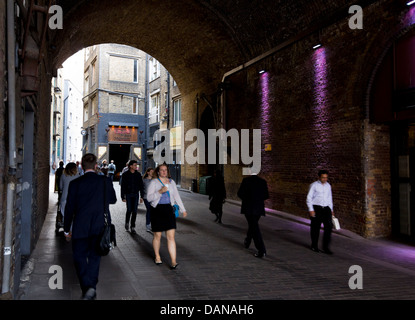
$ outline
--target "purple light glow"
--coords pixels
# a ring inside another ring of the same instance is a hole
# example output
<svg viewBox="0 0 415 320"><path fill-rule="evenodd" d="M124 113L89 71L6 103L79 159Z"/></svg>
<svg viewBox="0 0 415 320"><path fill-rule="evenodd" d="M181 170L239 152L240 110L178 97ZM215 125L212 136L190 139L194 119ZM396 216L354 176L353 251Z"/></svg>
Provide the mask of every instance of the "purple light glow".
<svg viewBox="0 0 415 320"><path fill-rule="evenodd" d="M318 166L326 167L328 158L327 156L330 152L329 147L329 143L331 136L330 131L330 120L328 94L328 68L326 48L321 47L313 52L312 61L314 68L314 81L313 92L314 106L312 110L313 114L312 119L312 140L316 151Z"/></svg>
<svg viewBox="0 0 415 320"><path fill-rule="evenodd" d="M326 103L327 89L328 82L327 77L327 71L326 52L324 48L320 48L315 51L313 55L314 71L314 94L315 102L319 110L321 110L325 107Z"/></svg>
<svg viewBox="0 0 415 320"><path fill-rule="evenodd" d="M263 141L267 141L266 137L270 136L270 111L269 94L270 96L269 87L269 72L265 72L260 75L260 87L261 109L261 128L263 137Z"/></svg>
<svg viewBox="0 0 415 320"><path fill-rule="evenodd" d="M413 25L414 23L415 25L415 6L408 11L403 20L403 23L404 27L408 27Z"/></svg>

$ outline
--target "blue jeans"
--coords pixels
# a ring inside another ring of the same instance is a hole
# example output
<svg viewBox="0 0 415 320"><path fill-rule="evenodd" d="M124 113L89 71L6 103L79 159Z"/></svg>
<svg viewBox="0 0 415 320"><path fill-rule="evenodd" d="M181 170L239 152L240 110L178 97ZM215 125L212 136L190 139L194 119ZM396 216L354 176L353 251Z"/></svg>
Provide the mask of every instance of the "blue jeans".
<svg viewBox="0 0 415 320"><path fill-rule="evenodd" d="M125 223L128 224L130 223L130 218L131 220L131 228L135 228L136 217L137 215L137 208L138 204L139 196L138 194L126 194L126 207L127 205L126 218Z"/></svg>

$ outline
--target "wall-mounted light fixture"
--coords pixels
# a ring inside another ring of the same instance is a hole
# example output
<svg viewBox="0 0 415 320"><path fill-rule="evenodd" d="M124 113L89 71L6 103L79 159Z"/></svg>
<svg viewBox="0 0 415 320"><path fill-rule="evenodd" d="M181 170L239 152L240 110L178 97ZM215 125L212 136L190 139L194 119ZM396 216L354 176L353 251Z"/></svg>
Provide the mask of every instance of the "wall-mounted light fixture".
<svg viewBox="0 0 415 320"><path fill-rule="evenodd" d="M405 4L408 6L414 5L415 4L415 0L412 1L408 2Z"/></svg>

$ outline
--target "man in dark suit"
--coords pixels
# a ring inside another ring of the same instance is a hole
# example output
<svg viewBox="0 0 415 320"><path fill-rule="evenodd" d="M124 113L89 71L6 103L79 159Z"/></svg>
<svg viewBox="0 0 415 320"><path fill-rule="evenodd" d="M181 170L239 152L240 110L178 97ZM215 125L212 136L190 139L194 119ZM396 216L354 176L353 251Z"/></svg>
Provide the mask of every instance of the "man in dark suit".
<svg viewBox="0 0 415 320"><path fill-rule="evenodd" d="M82 299L87 300L96 299L96 286L98 282L99 269L101 256L96 251L99 239L99 235L103 229L104 225L104 192L106 192L106 203L108 215L108 223L112 223L108 205L116 203L116 194L110 179L96 174L97 159L95 155L91 154L85 154L82 158L82 166L85 173L84 175L70 182L69 186L64 218L64 228L65 236L68 240L72 239L73 258L77 274L79 279L82 292Z"/></svg>
<svg viewBox="0 0 415 320"><path fill-rule="evenodd" d="M136 234L135 228L137 212L137 208L139 199L140 199L140 203L143 203L144 191L144 185L141 174L137 170L137 160L130 160L128 164L128 170L123 173L121 187L121 197L123 202L126 202L127 212L126 210L125 229L128 231L131 221L131 234ZM139 194L140 192L141 198L140 198Z"/></svg>
<svg viewBox="0 0 415 320"><path fill-rule="evenodd" d="M258 251L254 256L260 258L264 257L266 254L266 250L258 223L261 216L265 216L265 206L264 201L269 198L267 183L264 179L260 178L256 174L252 174L251 176L244 178L237 194L239 198L242 198L241 214L244 214L248 223L248 230L246 238L244 242L245 248L249 248L252 238L254 241L255 246Z"/></svg>

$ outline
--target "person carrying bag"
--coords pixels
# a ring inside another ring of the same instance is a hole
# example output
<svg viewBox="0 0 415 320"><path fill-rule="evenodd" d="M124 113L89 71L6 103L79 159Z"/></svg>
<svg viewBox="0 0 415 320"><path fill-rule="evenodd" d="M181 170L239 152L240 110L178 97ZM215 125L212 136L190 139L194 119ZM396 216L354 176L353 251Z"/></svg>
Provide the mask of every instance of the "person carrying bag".
<svg viewBox="0 0 415 320"><path fill-rule="evenodd" d="M155 255L155 261L156 265L161 265L162 261L159 253L160 249L161 238L162 232L166 232L169 253L171 260L171 269L176 269L178 265L176 258L176 245L175 240L176 218L174 206L177 202L178 209L183 212L183 217L187 217L187 213L179 194L175 182L170 177L170 176L167 164L162 164L155 169L153 179L148 186L147 199L151 205L150 210L150 216L153 235L153 247Z"/></svg>

